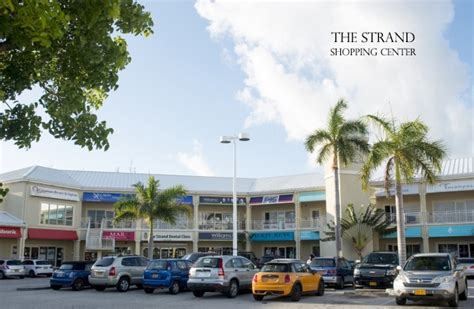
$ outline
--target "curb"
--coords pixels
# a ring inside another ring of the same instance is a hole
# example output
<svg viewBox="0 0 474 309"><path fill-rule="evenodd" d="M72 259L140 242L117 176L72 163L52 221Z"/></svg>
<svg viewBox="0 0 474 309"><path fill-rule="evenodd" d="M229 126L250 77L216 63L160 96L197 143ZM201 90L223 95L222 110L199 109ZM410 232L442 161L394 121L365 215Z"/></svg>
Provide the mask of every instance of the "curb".
<svg viewBox="0 0 474 309"><path fill-rule="evenodd" d="M22 291L39 290L45 290L52 289L49 286L47 287L27 287L19 288L15 289L18 291Z"/></svg>

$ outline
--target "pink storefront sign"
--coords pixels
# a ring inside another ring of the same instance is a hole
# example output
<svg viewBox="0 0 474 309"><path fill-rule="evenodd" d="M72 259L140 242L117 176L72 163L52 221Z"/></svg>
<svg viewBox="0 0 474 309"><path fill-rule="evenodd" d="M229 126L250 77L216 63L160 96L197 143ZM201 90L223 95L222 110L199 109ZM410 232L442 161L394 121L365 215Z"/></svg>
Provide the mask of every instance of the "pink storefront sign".
<svg viewBox="0 0 474 309"><path fill-rule="evenodd" d="M103 238L108 239L122 240L127 241L131 241L135 240L135 232L119 231L103 231L102 236Z"/></svg>

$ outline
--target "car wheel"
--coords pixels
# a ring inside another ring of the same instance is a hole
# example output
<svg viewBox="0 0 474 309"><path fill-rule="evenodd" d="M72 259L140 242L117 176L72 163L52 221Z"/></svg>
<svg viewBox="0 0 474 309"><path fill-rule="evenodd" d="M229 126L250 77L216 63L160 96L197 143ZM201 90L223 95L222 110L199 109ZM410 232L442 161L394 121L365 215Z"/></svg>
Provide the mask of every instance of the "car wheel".
<svg viewBox="0 0 474 309"><path fill-rule="evenodd" d="M299 284L295 284L292 290L291 297L291 301L295 302L300 300L301 298L301 293L302 293L301 289L301 285Z"/></svg>
<svg viewBox="0 0 474 309"><path fill-rule="evenodd" d="M152 288L144 288L145 293L148 294L152 294L154 291L154 289Z"/></svg>
<svg viewBox="0 0 474 309"><path fill-rule="evenodd" d="M30 270L29 272L29 276L33 278L34 276L35 278L35 274L34 270Z"/></svg>
<svg viewBox="0 0 474 309"><path fill-rule="evenodd" d="M459 296L459 300L463 300L463 301L468 299L468 286L467 281L466 279L465 285L465 289Z"/></svg>
<svg viewBox="0 0 474 309"><path fill-rule="evenodd" d="M235 298L237 296L238 292L238 284L236 280L234 279L232 280L231 280L229 284L229 288L227 293L227 297L230 298Z"/></svg>
<svg viewBox="0 0 474 309"><path fill-rule="evenodd" d="M25 276L21 276L18 278L23 279L25 278Z"/></svg>
<svg viewBox="0 0 474 309"><path fill-rule="evenodd" d="M454 291L454 295L452 299L448 302L448 305L451 307L458 307L459 300L458 287L456 286Z"/></svg>
<svg viewBox="0 0 474 309"><path fill-rule="evenodd" d="M143 288L143 284L136 284L136 286L138 289L142 289Z"/></svg>
<svg viewBox="0 0 474 309"><path fill-rule="evenodd" d="M116 287L119 292L127 292L130 286L130 282L129 282L128 278L124 277L121 277L118 282Z"/></svg>
<svg viewBox="0 0 474 309"><path fill-rule="evenodd" d="M323 296L325 292L325 288L323 280L320 280L319 282L318 289L316 293L316 295L321 296Z"/></svg>
<svg viewBox="0 0 474 309"><path fill-rule="evenodd" d="M61 287L60 285L51 285L51 287L50 285L51 289L55 290L59 290Z"/></svg>
<svg viewBox="0 0 474 309"><path fill-rule="evenodd" d="M103 291L107 288L104 286L93 286L93 288L97 291Z"/></svg>
<svg viewBox="0 0 474 309"><path fill-rule="evenodd" d="M401 298L397 297L396 300L396 304L398 305L402 305L402 306L406 304L407 301L406 298Z"/></svg>
<svg viewBox="0 0 474 309"><path fill-rule="evenodd" d="M262 301L264 297L263 295L259 295L253 294L253 296L254 300L258 301Z"/></svg>
<svg viewBox="0 0 474 309"><path fill-rule="evenodd" d="M170 288L169 289L170 294L178 294L180 289L179 282L177 281L173 281L173 282Z"/></svg>
<svg viewBox="0 0 474 309"><path fill-rule="evenodd" d="M341 276L339 281L336 287L338 289L344 289L345 284L344 279L345 278Z"/></svg>
<svg viewBox="0 0 474 309"><path fill-rule="evenodd" d="M83 289L84 287L84 283L83 279L79 278L78 278L73 282L72 287L72 289L75 291L79 291Z"/></svg>
<svg viewBox="0 0 474 309"><path fill-rule="evenodd" d="M194 296L197 297L201 297L203 296L205 292L200 290L194 290L193 293Z"/></svg>

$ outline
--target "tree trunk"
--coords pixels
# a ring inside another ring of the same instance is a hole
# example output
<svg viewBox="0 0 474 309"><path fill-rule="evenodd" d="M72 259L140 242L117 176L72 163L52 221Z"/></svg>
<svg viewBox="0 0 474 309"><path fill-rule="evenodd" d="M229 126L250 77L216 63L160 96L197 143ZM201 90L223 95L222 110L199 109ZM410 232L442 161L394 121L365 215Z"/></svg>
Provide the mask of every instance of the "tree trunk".
<svg viewBox="0 0 474 309"><path fill-rule="evenodd" d="M399 179L396 179L396 194L395 198L396 208L397 232L397 241L399 261L402 268L406 260L406 251L405 228L405 218L403 201L402 186Z"/></svg>
<svg viewBox="0 0 474 309"><path fill-rule="evenodd" d="M154 220L152 219L150 219L149 226L148 244L148 257L150 260L153 259L153 234Z"/></svg>
<svg viewBox="0 0 474 309"><path fill-rule="evenodd" d="M341 235L340 212L341 214L340 205L339 183L339 170L338 166L334 166L336 167L333 167L334 172L335 192L335 228L336 254L339 257L343 256L342 255L342 242Z"/></svg>

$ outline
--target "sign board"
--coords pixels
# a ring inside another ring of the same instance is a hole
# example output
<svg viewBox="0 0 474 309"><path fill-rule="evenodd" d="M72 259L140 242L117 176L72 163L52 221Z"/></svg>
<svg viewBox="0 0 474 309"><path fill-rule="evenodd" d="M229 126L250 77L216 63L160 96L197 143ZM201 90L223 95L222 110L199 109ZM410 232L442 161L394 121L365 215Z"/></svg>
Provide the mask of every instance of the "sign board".
<svg viewBox="0 0 474 309"><path fill-rule="evenodd" d="M135 232L127 231L103 231L102 234L102 238L109 239L113 239L121 241L134 241L135 239Z"/></svg>
<svg viewBox="0 0 474 309"><path fill-rule="evenodd" d="M293 201L293 194L285 194L283 195L271 195L256 197L251 197L250 200L249 204L271 204L288 203L292 203Z"/></svg>
<svg viewBox="0 0 474 309"><path fill-rule="evenodd" d="M448 192L463 191L467 191L474 190L474 180L461 180L459 181L449 181L437 183L430 185L427 186L427 193Z"/></svg>
<svg viewBox="0 0 474 309"><path fill-rule="evenodd" d="M55 188L32 185L30 188L30 195L33 196L45 197L50 198L57 199L75 201L80 201L79 194L76 192L65 190L57 189Z"/></svg>
<svg viewBox="0 0 474 309"><path fill-rule="evenodd" d="M191 232L176 232L170 231L172 232L154 232L153 235L153 240L156 241L192 241L193 239L193 233ZM148 239L148 232L142 232L142 241L147 241Z"/></svg>
<svg viewBox="0 0 474 309"><path fill-rule="evenodd" d="M232 233L230 232L199 232L199 240L215 240L228 241L232 241ZM246 235L243 233L238 233L238 239L240 239Z"/></svg>
<svg viewBox="0 0 474 309"><path fill-rule="evenodd" d="M99 202L114 203L120 200L121 199L133 196L132 194L119 193L97 192L85 192L84 191L82 200L85 202Z"/></svg>
<svg viewBox="0 0 474 309"><path fill-rule="evenodd" d="M232 205L233 203L233 198L231 197L223 197L205 196L200 196L199 199L199 203L202 204L225 204ZM246 202L245 198L241 197L237 197L237 204L240 205L244 205L247 203Z"/></svg>
<svg viewBox="0 0 474 309"><path fill-rule="evenodd" d="M455 225L451 226L432 226L428 228L428 233L429 237L463 237L470 236L470 237L474 236L474 225Z"/></svg>
<svg viewBox="0 0 474 309"><path fill-rule="evenodd" d="M300 240L320 240L320 233L317 231L301 231L300 234Z"/></svg>
<svg viewBox="0 0 474 309"><path fill-rule="evenodd" d="M12 227L0 226L0 238L21 238L21 231L19 227Z"/></svg>
<svg viewBox="0 0 474 309"><path fill-rule="evenodd" d="M251 241L293 241L294 239L294 232L258 232L256 233L251 233L250 238Z"/></svg>
<svg viewBox="0 0 474 309"><path fill-rule="evenodd" d="M402 187L402 194L405 195L411 195L418 194L419 192L418 184L403 184ZM377 197L386 196L386 192L385 188L377 188L375 193ZM396 192L394 187L389 189L388 195L390 196L394 196Z"/></svg>

